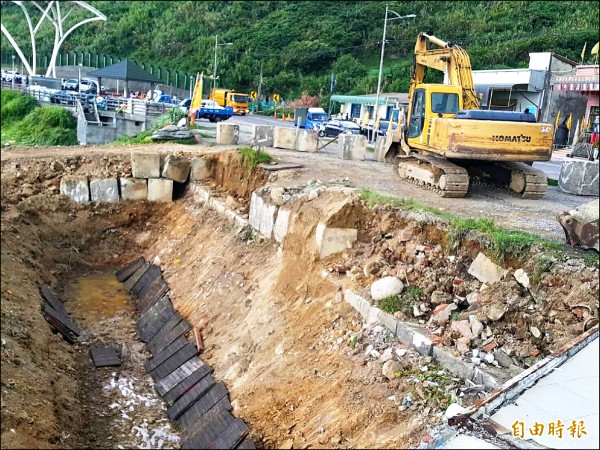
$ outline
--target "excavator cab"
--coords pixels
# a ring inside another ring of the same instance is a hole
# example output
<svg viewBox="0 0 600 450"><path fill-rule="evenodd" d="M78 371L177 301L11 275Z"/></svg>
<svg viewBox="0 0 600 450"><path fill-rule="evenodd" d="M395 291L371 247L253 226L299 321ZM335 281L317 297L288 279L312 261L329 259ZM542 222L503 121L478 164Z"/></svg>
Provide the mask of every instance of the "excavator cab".
<svg viewBox="0 0 600 450"><path fill-rule="evenodd" d="M456 86L435 84L421 84L416 86L409 112L407 135L409 145L420 144L424 144L432 126L432 119L437 118L453 118L462 107L462 93L460 88Z"/></svg>

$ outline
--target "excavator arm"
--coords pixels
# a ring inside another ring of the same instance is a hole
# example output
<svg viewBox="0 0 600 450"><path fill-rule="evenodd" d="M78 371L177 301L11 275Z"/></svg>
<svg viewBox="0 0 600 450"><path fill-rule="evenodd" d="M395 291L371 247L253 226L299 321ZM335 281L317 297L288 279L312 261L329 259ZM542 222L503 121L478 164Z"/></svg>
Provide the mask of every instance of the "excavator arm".
<svg viewBox="0 0 600 450"><path fill-rule="evenodd" d="M472 74L472 70L468 54L459 46L453 45L435 37L422 32L418 36L415 47L413 67L411 73L411 82L409 94L409 100L411 103L416 86L423 83L427 68L432 68L446 73L449 80L449 84L458 86L462 89L463 109L480 109L480 101L476 93ZM427 49L427 42L437 45L439 49Z"/></svg>

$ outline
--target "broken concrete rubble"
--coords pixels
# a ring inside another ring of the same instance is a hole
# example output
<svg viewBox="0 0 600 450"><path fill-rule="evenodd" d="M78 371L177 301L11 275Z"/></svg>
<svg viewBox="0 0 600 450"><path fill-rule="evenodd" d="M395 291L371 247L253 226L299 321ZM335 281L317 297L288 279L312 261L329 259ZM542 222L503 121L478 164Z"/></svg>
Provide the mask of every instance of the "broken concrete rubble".
<svg viewBox="0 0 600 450"><path fill-rule="evenodd" d="M479 253L469 268L467 272L483 283L491 283L499 281L505 276L508 271L496 264L482 253Z"/></svg>
<svg viewBox="0 0 600 450"><path fill-rule="evenodd" d="M183 183L187 180L190 173L191 165L190 160L174 155L168 155L165 159L163 168L162 173L162 177L181 183Z"/></svg>

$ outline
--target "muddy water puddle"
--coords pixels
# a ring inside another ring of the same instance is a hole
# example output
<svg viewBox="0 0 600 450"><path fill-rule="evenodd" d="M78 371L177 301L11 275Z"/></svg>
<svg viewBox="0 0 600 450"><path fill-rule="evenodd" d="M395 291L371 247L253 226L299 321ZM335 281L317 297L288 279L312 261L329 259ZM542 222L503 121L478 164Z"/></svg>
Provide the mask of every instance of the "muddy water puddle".
<svg viewBox="0 0 600 450"><path fill-rule="evenodd" d="M155 391L152 378L145 372L143 365L150 356L144 343L139 340L136 325L138 315L135 311L133 298L115 276L113 271L103 270L74 277L65 287L64 291L73 317L85 332L80 336L81 352L81 400L86 406L86 420L88 424L85 437L87 445L94 448L179 448L179 432L172 427L165 413L166 406ZM121 359L121 366L97 368L92 364L89 352L91 347L113 347Z"/></svg>
<svg viewBox="0 0 600 450"><path fill-rule="evenodd" d="M120 313L133 313L133 308L130 295L112 272L96 273L81 276L75 279L67 288L71 297L74 301L74 306L75 312L79 319L86 325L91 325L101 320L116 316Z"/></svg>

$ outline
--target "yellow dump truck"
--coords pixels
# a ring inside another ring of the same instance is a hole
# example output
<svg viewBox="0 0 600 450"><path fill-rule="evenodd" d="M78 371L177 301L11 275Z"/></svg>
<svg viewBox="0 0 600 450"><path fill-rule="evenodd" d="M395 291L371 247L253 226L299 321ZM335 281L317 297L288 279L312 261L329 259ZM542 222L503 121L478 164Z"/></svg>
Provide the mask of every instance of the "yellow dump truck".
<svg viewBox="0 0 600 450"><path fill-rule="evenodd" d="M210 93L209 99L214 101L221 106L225 107L229 106L233 108L234 114L244 115L249 113L249 96L246 94L235 92L234 90L221 88L213 88Z"/></svg>

